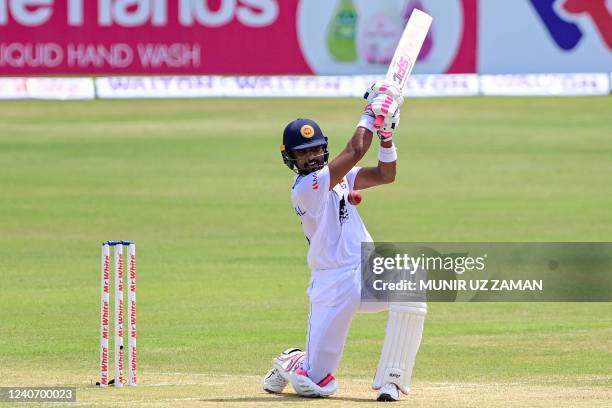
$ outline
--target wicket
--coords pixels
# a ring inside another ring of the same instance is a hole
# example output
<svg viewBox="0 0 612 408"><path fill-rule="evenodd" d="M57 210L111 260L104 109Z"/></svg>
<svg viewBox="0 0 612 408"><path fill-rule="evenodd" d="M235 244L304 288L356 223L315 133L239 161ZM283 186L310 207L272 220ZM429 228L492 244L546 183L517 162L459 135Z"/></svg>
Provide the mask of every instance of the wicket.
<svg viewBox="0 0 612 408"><path fill-rule="evenodd" d="M115 290L114 309L114 354L115 372L114 387L124 387L124 355L123 351L124 319L124 269L123 246L127 244L128 269L128 385L137 386L137 360L136 337L136 250L134 242L126 241L107 241L102 244L101 265L101 317L100 348L100 380L98 384L102 387L106 387L114 382L108 378L109 360L109 327L110 319L109 315L110 303L110 246L114 247L114 286Z"/></svg>

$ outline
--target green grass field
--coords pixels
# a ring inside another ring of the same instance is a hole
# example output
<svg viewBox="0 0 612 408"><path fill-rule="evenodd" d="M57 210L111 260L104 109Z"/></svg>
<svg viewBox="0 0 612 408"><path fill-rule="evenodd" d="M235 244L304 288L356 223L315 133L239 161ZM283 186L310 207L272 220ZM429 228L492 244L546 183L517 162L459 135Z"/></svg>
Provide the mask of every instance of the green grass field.
<svg viewBox="0 0 612 408"><path fill-rule="evenodd" d="M308 307L305 289L310 275L305 263L306 243L288 197L292 174L282 163L278 149L283 125L300 115L317 119L330 138L332 155L345 145L358 119L363 102L357 99L295 100L207 100L56 102L34 101L0 103L0 386L72 385L78 387L78 405L180 406L365 405L376 395L368 388L382 343L386 314L359 315L353 323L339 377L339 396L322 402L265 394L259 389L260 378L268 368L271 357L289 346L303 346ZM401 156L396 183L366 192L359 210L374 238L386 241L612 241L612 97L580 98L483 98L410 100L406 103L396 141ZM411 395L403 401L410 406L481 406L604 407L612 398L612 303L493 303L489 304L431 304ZM138 242L138 331L140 387L102 390L91 385L97 380L99 353L99 243L111 239L132 239ZM375 164L375 148L365 162Z"/></svg>

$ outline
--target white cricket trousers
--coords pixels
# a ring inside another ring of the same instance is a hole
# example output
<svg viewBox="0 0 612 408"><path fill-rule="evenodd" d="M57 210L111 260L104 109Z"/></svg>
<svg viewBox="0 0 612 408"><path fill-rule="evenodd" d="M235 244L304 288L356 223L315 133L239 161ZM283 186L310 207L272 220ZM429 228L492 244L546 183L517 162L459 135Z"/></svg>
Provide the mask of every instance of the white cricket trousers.
<svg viewBox="0 0 612 408"><path fill-rule="evenodd" d="M304 362L304 366L310 378L316 383L323 379L327 374L332 373L338 368L352 319L357 312L371 313L383 311L388 309L388 303L361 302L361 265L333 270L312 271L312 275L308 291L310 299L310 310L307 329L306 356Z"/></svg>

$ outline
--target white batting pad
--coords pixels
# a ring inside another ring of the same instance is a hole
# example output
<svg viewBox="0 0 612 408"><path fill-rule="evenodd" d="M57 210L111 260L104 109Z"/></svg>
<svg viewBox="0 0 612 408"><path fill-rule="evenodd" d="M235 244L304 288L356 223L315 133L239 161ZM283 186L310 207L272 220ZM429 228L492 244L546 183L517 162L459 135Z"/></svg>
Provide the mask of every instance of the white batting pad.
<svg viewBox="0 0 612 408"><path fill-rule="evenodd" d="M384 384L391 383L396 384L404 394L408 393L410 386L412 373L416 357L421 341L427 307L426 303L420 302L392 303L389 307L389 313L382 353L372 386L375 389L380 389Z"/></svg>

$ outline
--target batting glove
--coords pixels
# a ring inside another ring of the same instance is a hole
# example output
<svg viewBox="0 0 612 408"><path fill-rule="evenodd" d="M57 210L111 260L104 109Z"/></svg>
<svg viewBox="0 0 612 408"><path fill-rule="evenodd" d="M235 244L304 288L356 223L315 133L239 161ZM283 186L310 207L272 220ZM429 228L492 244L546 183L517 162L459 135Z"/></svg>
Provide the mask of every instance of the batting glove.
<svg viewBox="0 0 612 408"><path fill-rule="evenodd" d="M373 98L371 103L367 104L362 114L362 118L359 125L365 127L373 132L376 130L379 138L384 141L392 140L392 134L399 124L400 112L399 105L392 96L381 94ZM379 119L379 125L375 126L375 119Z"/></svg>
<svg viewBox="0 0 612 408"><path fill-rule="evenodd" d="M392 96L386 95L381 94L373 99L370 104L370 108L374 117L378 117L382 116L384 120L386 120L396 115L399 110L400 106L398 102Z"/></svg>
<svg viewBox="0 0 612 408"><path fill-rule="evenodd" d="M394 130L396 130L399 125L400 119L400 110L398 109L394 116L385 119L381 127L377 131L377 135L381 141L391 141L392 139Z"/></svg>
<svg viewBox="0 0 612 408"><path fill-rule="evenodd" d="M390 96L394 98L400 107L403 104L404 100L402 93L394 84L388 81L384 80L380 80L375 82L370 83L364 95L364 99L365 99L370 103L378 96L382 94Z"/></svg>

